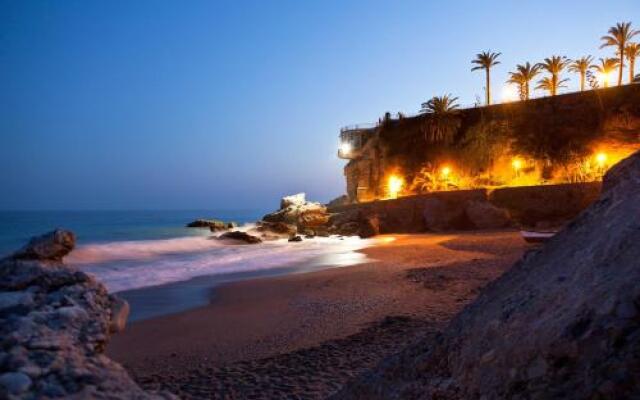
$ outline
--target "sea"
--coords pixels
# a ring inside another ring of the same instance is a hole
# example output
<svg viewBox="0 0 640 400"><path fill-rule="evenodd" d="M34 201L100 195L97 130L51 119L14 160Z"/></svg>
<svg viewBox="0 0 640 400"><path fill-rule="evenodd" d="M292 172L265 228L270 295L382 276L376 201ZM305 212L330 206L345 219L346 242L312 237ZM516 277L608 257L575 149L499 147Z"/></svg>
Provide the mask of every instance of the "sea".
<svg viewBox="0 0 640 400"><path fill-rule="evenodd" d="M8 255L26 244L30 238L58 228L70 230L75 233L77 241L75 248L63 261L92 275L102 282L111 293L117 293L132 304L131 320L139 320L182 311L207 304L214 296L211 288L221 284L248 279L314 271L329 268L349 266L365 261L367 257L356 251L371 244L371 240L365 240L354 237L319 237L298 242L289 242L285 239L269 241L254 245L231 245L217 240L208 229L185 227L188 222L201 218L238 222L240 230L247 230L267 212L260 210L190 210L186 211L0 211L0 257Z"/></svg>

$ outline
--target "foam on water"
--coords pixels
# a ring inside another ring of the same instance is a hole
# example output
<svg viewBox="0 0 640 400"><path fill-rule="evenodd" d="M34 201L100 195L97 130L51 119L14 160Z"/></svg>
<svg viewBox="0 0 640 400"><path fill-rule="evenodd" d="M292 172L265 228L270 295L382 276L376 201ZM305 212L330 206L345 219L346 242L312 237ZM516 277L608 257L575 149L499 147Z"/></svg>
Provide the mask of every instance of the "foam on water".
<svg viewBox="0 0 640 400"><path fill-rule="evenodd" d="M373 244L373 239L365 240L355 237L320 237L300 242L291 243L284 239L252 245L230 245L205 237L186 237L174 239L115 242L83 245L74 250L65 261L80 268L96 277L105 284L110 291L115 292L187 280L199 276L258 271L304 264L340 266L351 265L365 261L366 257L355 251Z"/></svg>

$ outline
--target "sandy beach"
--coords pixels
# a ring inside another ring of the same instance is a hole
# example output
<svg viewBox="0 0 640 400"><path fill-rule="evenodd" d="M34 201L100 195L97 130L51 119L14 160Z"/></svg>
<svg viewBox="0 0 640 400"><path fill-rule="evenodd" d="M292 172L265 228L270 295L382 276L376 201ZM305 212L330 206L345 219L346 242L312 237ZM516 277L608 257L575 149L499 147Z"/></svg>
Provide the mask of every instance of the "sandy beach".
<svg viewBox="0 0 640 400"><path fill-rule="evenodd" d="M478 291L512 265L529 246L513 231L494 232L382 236L378 245L362 250L372 261L353 266L300 274L249 280L216 287L210 305L179 313L132 323L124 332L115 336L109 346L107 354L122 363L143 387L151 389L166 389L187 398L324 398L332 394L353 377L411 342L436 333L454 315L477 295Z"/></svg>

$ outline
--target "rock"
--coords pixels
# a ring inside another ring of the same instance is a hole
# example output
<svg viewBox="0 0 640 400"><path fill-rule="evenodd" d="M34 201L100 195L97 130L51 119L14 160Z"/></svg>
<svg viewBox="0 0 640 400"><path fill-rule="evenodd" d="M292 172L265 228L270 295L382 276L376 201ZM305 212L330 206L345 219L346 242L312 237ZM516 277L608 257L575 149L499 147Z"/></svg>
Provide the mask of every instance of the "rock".
<svg viewBox="0 0 640 400"><path fill-rule="evenodd" d="M342 195L333 199L328 203L326 205L327 209L331 210L332 209L347 205L349 204L349 200L347 195Z"/></svg>
<svg viewBox="0 0 640 400"><path fill-rule="evenodd" d="M60 261L73 247L74 233L58 230L33 239L23 249L11 256L0 260L0 398L16 399L63 398L154 399L175 397L169 394L156 394L143 391L128 375L122 367L103 354L114 325L123 325L126 315L124 303L118 304L116 296L110 296L104 286L85 273L65 265Z"/></svg>
<svg viewBox="0 0 640 400"><path fill-rule="evenodd" d="M241 231L232 231L221 234L217 239L222 240L231 240L239 242L243 242L247 244L257 244L263 242L260 238Z"/></svg>
<svg viewBox="0 0 640 400"><path fill-rule="evenodd" d="M358 222L348 222L341 225L335 229L334 233L339 235L346 236L355 236L359 235L360 225Z"/></svg>
<svg viewBox="0 0 640 400"><path fill-rule="evenodd" d="M0 385L8 394L17 395L21 394L28 390L32 383L32 380L26 374L19 372L11 372L0 375Z"/></svg>
<svg viewBox="0 0 640 400"><path fill-rule="evenodd" d="M32 293L25 291L13 291L11 292L0 292L0 315L7 312L16 312L19 307L25 310L29 310L34 303L34 301Z"/></svg>
<svg viewBox="0 0 640 400"><path fill-rule="evenodd" d="M361 238L369 238L378 235L380 232L380 224L379 219L377 215L373 215L366 217L362 218L359 225L358 234Z"/></svg>
<svg viewBox="0 0 640 400"><path fill-rule="evenodd" d="M130 307L127 301L116 296L112 294L111 299L112 299L111 308L111 319L109 329L110 333L116 333L124 331L130 311Z"/></svg>
<svg viewBox="0 0 640 400"><path fill-rule="evenodd" d="M186 225L187 227L194 228L209 228L213 232L227 230L235 228L237 224L233 222L225 222L220 220L212 219L198 219L193 221Z"/></svg>
<svg viewBox="0 0 640 400"><path fill-rule="evenodd" d="M297 228L295 225L282 222L276 222L260 221L257 225L257 230L258 232L274 234L276 235L289 237L297 234Z"/></svg>
<svg viewBox="0 0 640 400"><path fill-rule="evenodd" d="M288 239L289 242L302 242L303 240L301 236L297 235L295 235Z"/></svg>
<svg viewBox="0 0 640 400"><path fill-rule="evenodd" d="M371 399L436 398L445 400L460 399L560 399L627 399L640 397L640 327L638 316L640 301L640 213L640 151L610 169L605 176L601 197L537 251L529 253L499 278L484 288L476 300L453 319L437 338L409 345L402 353L384 360L374 370L364 373L332 398L339 399Z"/></svg>
<svg viewBox="0 0 640 400"><path fill-rule="evenodd" d="M432 231L444 231L454 229L459 225L459 220L464 217L464 209L453 207L449 207L442 201L436 198L426 198L423 203L423 219L426 229Z"/></svg>
<svg viewBox="0 0 640 400"><path fill-rule="evenodd" d="M63 257L67 255L75 246L75 236L72 232L59 229L53 231L37 237L32 238L27 245L13 254L11 258L15 259L30 260L53 261L61 261Z"/></svg>
<svg viewBox="0 0 640 400"><path fill-rule="evenodd" d="M323 207L319 209L308 210L301 212L298 218L297 224L301 229L308 228L312 229L315 228L325 226L329 223L329 215Z"/></svg>
<svg viewBox="0 0 640 400"><path fill-rule="evenodd" d="M470 221L474 224L476 228L483 229L497 229L506 227L511 225L511 220L508 211L497 207L486 201L469 201L465 208L465 212Z"/></svg>
<svg viewBox="0 0 640 400"><path fill-rule="evenodd" d="M284 197L281 201L281 206L278 211L265 215L261 220L271 223L283 223L296 226L298 231L302 232L306 229L312 229L323 226L326 227L330 217L325 206L318 203L305 201L304 193Z"/></svg>
<svg viewBox="0 0 640 400"><path fill-rule="evenodd" d="M305 193L300 193L296 194L283 197L280 202L280 209L285 209L291 207L298 207L303 206L306 202L306 197Z"/></svg>

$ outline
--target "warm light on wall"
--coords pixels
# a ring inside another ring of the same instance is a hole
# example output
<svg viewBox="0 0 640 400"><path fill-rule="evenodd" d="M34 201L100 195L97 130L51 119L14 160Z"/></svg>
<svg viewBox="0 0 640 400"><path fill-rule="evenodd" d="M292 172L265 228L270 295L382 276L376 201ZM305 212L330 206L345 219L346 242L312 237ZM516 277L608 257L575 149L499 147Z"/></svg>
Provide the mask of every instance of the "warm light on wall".
<svg viewBox="0 0 640 400"><path fill-rule="evenodd" d="M441 170L441 174L444 179L447 179L449 176L451 172L451 168L447 166L443 166Z"/></svg>
<svg viewBox="0 0 640 400"><path fill-rule="evenodd" d="M348 155L350 152L351 154L352 147L349 143L345 142L340 145L340 151L342 155Z"/></svg>
<svg viewBox="0 0 640 400"><path fill-rule="evenodd" d="M396 198L398 194L402 189L404 183L403 179L395 175L391 175L388 179L388 188L389 194L391 198Z"/></svg>
<svg viewBox="0 0 640 400"><path fill-rule="evenodd" d="M599 152L595 157L597 163L600 167L604 167L606 165L607 159L607 154L602 152Z"/></svg>
<svg viewBox="0 0 640 400"><path fill-rule="evenodd" d="M518 158L514 158L512 161L512 166L514 170L519 171L522 167L522 161Z"/></svg>

